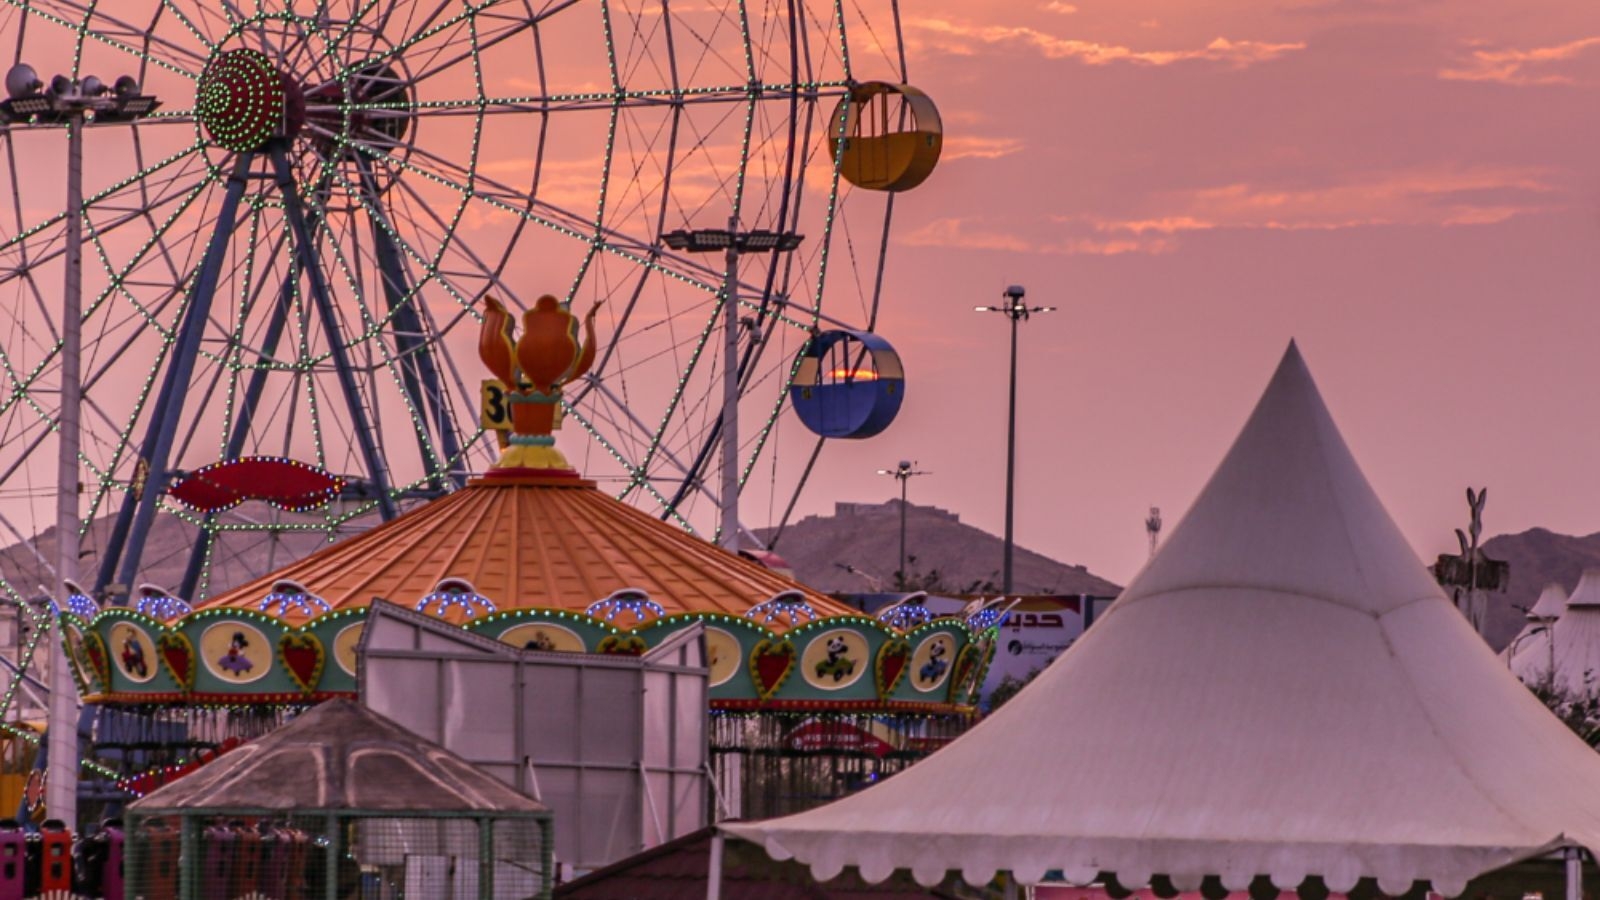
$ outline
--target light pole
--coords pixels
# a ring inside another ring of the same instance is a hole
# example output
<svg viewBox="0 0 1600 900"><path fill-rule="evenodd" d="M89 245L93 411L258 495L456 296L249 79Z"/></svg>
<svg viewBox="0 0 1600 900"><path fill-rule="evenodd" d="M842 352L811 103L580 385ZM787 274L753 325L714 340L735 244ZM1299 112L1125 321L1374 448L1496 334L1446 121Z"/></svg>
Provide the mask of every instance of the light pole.
<svg viewBox="0 0 1600 900"><path fill-rule="evenodd" d="M1003 565L1003 593L1010 594L1013 590L1014 528L1014 488L1016 421L1018 324L1029 319L1032 314L1056 311L1054 306L1029 306L1024 303L1025 289L1020 284L1007 287L1004 293L1006 301L1003 305L974 307L978 312L1000 312L1011 321L1008 436L1007 449L1005 529Z"/></svg>
<svg viewBox="0 0 1600 900"><path fill-rule="evenodd" d="M83 131L90 122L128 122L150 114L161 104L156 98L142 94L137 80L123 75L110 87L92 75L77 81L57 74L47 89L30 66L18 63L6 75L7 100L0 102L0 123L7 128L31 124L65 125L68 137L64 291L62 305L58 476L56 530L56 602L64 604L71 591L66 582L76 578L79 553L79 480L81 377L83 162ZM46 805L51 815L72 830L76 824L78 750L76 690L66 661L64 638L52 644L50 676ZM60 632L59 616L54 624Z"/></svg>
<svg viewBox="0 0 1600 900"><path fill-rule="evenodd" d="M879 469L876 474L891 476L899 480L901 496L899 546L899 559L898 580L903 588L907 580L907 490L909 478L932 473L915 469L915 461L902 460L894 470Z"/></svg>
<svg viewBox="0 0 1600 900"><path fill-rule="evenodd" d="M731 552L737 552L739 540L738 500L739 488L738 419L739 373L739 320L737 291L739 255L747 252L790 251L798 247L804 237L799 234L766 230L739 231L737 216L730 216L727 229L678 230L661 235L660 241L671 249L693 253L723 251L725 255L725 280L723 294L724 363L723 382L723 404L719 432L721 451L721 470L719 544Z"/></svg>

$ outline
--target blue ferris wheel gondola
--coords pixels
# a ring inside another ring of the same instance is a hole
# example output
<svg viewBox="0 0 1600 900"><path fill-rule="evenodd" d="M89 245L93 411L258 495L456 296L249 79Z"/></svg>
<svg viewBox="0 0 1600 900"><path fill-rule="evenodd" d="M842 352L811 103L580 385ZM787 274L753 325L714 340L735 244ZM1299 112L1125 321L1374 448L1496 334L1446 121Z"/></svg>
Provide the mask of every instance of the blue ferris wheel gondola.
<svg viewBox="0 0 1600 900"><path fill-rule="evenodd" d="M878 435L893 422L903 402L905 386L904 371L898 354L885 338L870 332L834 330L817 333L802 351L789 397L796 414L807 428L822 437L860 439Z"/></svg>

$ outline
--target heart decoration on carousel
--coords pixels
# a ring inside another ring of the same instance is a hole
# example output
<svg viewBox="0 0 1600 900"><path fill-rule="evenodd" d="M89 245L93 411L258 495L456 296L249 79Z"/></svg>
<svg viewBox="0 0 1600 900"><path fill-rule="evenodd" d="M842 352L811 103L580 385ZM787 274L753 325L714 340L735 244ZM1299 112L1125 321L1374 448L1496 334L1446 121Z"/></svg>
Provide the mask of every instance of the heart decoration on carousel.
<svg viewBox="0 0 1600 900"><path fill-rule="evenodd" d="M887 642L880 648L875 661L875 679L879 700L887 701L905 675L912 652L910 644L905 640L895 639Z"/></svg>
<svg viewBox="0 0 1600 900"><path fill-rule="evenodd" d="M787 640L775 641L764 639L756 644L749 659L749 669L759 697L763 701L770 699L781 687L795 666L797 655L794 645Z"/></svg>
<svg viewBox="0 0 1600 900"><path fill-rule="evenodd" d="M313 692L320 680L326 661L323 645L314 635L306 632L291 631L283 634L278 640L278 653L285 670L303 693L308 694Z"/></svg>
<svg viewBox="0 0 1600 900"><path fill-rule="evenodd" d="M955 663L949 684L949 690L948 699L950 703L960 703L963 694L967 688L966 682L974 672L978 662L976 646L970 643L962 647Z"/></svg>
<svg viewBox="0 0 1600 900"><path fill-rule="evenodd" d="M197 658L192 645L187 636L180 632L172 632L162 631L157 636L157 654L161 662L182 692L187 693L192 690L196 674Z"/></svg>
<svg viewBox="0 0 1600 900"><path fill-rule="evenodd" d="M647 650L647 644L644 638L636 635L620 635L612 634L603 638L597 645L597 652L601 654L636 656L642 655Z"/></svg>
<svg viewBox="0 0 1600 900"><path fill-rule="evenodd" d="M102 689L109 690L111 686L110 675L110 662L109 653L103 638L95 631L84 632L83 641L84 654Z"/></svg>

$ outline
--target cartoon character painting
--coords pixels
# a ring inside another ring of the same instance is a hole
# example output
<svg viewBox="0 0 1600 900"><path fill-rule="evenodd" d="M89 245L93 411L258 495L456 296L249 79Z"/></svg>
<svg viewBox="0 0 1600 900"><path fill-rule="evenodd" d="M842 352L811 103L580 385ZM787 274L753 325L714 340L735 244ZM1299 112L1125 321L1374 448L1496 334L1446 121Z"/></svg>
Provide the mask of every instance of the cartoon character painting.
<svg viewBox="0 0 1600 900"><path fill-rule="evenodd" d="M949 661L944 658L947 651L946 643L936 642L929 647L929 658L919 670L918 677L923 684L935 684L941 680L949 666Z"/></svg>
<svg viewBox="0 0 1600 900"><path fill-rule="evenodd" d="M551 652L557 649L554 643L546 632L542 630L536 630L532 638L524 642L524 649L538 651Z"/></svg>
<svg viewBox="0 0 1600 900"><path fill-rule="evenodd" d="M149 671L142 644L130 636L125 636L123 642L121 653L121 659L124 669L137 678L143 679L148 677Z"/></svg>
<svg viewBox="0 0 1600 900"><path fill-rule="evenodd" d="M856 663L845 654L849 651L848 645L842 636L836 635L828 640L826 645L827 655L825 659L816 663L815 670L818 678L832 677L835 684L854 672Z"/></svg>
<svg viewBox="0 0 1600 900"><path fill-rule="evenodd" d="M243 632L234 632L230 641L227 652L217 661L219 667L232 673L237 677L241 677L253 668L253 662L245 655L245 651L249 646L249 642Z"/></svg>

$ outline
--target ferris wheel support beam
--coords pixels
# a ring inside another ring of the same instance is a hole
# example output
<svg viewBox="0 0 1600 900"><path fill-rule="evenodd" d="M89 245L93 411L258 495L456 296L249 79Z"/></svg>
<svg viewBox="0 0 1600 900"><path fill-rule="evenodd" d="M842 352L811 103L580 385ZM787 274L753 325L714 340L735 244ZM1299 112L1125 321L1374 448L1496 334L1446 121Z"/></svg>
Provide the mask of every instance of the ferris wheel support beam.
<svg viewBox="0 0 1600 900"><path fill-rule="evenodd" d="M146 473L142 487L127 492L105 549L96 592L106 591L113 583L112 576L116 572L120 597L132 586L160 495L166 486L169 455L176 436L177 424L211 306L254 156L251 151L237 154L216 221L216 229L207 245L156 405L140 450Z"/></svg>
<svg viewBox="0 0 1600 900"><path fill-rule="evenodd" d="M378 507L383 521L393 520L398 513L385 468L385 461L377 446L373 431L354 371L350 364L339 321L299 195L295 188L293 176L287 154L287 140L274 137L268 147L278 189L284 204L284 214L288 220L310 283L311 292L327 336L328 348L352 420L350 425L376 491Z"/></svg>
<svg viewBox="0 0 1600 900"><path fill-rule="evenodd" d="M233 424L223 459L237 459L243 451L269 372L266 364L275 353L292 311L292 293L303 265L302 259L295 255L284 278L274 310L268 321L258 356L262 364L254 369L246 386L238 415ZM205 526L198 533L180 584L178 596L190 601L194 599L212 538L211 527L216 519L216 513L206 513Z"/></svg>
<svg viewBox="0 0 1600 900"><path fill-rule="evenodd" d="M461 456L460 439L444 405L439 372L424 337L423 326L414 304L421 302L420 293L411 289L402 269L399 252L391 236L392 228L377 203L377 184L368 158L357 152L356 157L363 189L372 196L373 202L364 204L369 216L375 251L386 302L391 313L404 388L418 417L416 427L422 465L432 473L430 480L436 489L443 489L438 467L432 464L433 452L426 421L430 414L439 439L441 463L451 467L449 478L457 488L464 486L465 478L457 466Z"/></svg>

